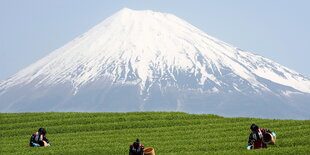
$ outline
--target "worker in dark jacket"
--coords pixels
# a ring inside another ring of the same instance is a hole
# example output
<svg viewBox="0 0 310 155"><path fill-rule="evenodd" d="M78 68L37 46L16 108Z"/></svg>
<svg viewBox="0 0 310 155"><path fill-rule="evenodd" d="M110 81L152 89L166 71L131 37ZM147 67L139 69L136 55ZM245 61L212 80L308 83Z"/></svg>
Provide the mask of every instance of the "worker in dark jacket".
<svg viewBox="0 0 310 155"><path fill-rule="evenodd" d="M255 149L267 148L267 143L266 145L263 141L263 135L267 133L271 133L273 137L277 135L273 132L267 129L259 128L256 124L252 124L250 127L251 131L248 142L247 150L248 148L248 150Z"/></svg>
<svg viewBox="0 0 310 155"><path fill-rule="evenodd" d="M141 143L140 145L139 139L135 139L137 140L132 144L130 146L129 151L129 155L144 155L144 147Z"/></svg>
<svg viewBox="0 0 310 155"><path fill-rule="evenodd" d="M50 142L49 141L45 136L47 132L46 131L44 128L41 128L37 131L39 132L36 132L32 135L30 139L30 144L28 144L32 147L48 146L50 146Z"/></svg>

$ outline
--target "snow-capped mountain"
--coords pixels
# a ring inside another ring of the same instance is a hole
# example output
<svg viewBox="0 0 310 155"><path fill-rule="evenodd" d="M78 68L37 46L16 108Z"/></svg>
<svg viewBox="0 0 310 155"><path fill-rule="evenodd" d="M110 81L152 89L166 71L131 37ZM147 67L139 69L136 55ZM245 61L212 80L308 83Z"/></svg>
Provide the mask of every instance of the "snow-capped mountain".
<svg viewBox="0 0 310 155"><path fill-rule="evenodd" d="M146 111L181 111L193 113L211 113L226 116L237 116L275 118L310 119L310 79L296 72L268 59L240 49L210 36L183 20L171 14L148 11L137 11L125 8L108 18L85 33L42 59L17 73L8 79L0 83L0 112L43 112L52 111L111 112Z"/></svg>

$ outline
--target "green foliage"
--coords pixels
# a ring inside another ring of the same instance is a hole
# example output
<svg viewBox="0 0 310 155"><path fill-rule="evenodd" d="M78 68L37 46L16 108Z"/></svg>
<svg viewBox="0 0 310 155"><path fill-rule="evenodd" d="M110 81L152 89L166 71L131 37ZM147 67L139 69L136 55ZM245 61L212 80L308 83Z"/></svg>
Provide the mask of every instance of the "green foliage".
<svg viewBox="0 0 310 155"><path fill-rule="evenodd" d="M169 155L222 154L310 154L310 120L275 120L248 118L226 118L214 115L197 115L178 112L133 112L129 113L28 113L0 114L0 154L74 154L94 154L117 155L128 154L129 145L138 137L146 148L151 147L155 148L155 153L161 155ZM255 150L247 151L246 149L249 132L249 127L253 122L264 128L269 129L277 133L277 138L276 145L269 145L267 149ZM47 136L51 142L51 146L44 148L32 148L28 146L30 137L39 127L44 127L48 132Z"/></svg>

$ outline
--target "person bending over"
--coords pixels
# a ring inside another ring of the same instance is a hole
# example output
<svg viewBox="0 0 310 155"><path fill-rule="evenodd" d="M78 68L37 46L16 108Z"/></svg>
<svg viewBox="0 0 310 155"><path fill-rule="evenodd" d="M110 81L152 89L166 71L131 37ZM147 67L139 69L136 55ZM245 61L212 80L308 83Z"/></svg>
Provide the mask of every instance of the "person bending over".
<svg viewBox="0 0 310 155"><path fill-rule="evenodd" d="M129 155L144 155L144 147L141 143L140 145L139 139L135 139L137 140L132 144L130 146L129 151Z"/></svg>
<svg viewBox="0 0 310 155"><path fill-rule="evenodd" d="M30 139L30 144L28 144L32 147L48 146L50 146L50 142L49 141L46 137L47 136L45 136L47 132L46 131L44 128L39 128L38 132L36 132L32 135Z"/></svg>
<svg viewBox="0 0 310 155"><path fill-rule="evenodd" d="M259 128L256 124L252 124L250 127L251 131L251 134L250 132L248 143L247 150L256 149L267 148L267 143L266 145L263 141L263 135L267 133L271 133L274 137L275 136L277 135L273 132L267 129Z"/></svg>

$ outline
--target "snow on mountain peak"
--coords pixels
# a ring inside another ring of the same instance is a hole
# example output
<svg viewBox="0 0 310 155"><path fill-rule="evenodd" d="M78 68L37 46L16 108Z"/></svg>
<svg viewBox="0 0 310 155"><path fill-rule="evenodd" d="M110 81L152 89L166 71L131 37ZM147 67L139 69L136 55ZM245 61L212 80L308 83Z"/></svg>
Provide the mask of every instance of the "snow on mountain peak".
<svg viewBox="0 0 310 155"><path fill-rule="evenodd" d="M85 33L66 44L35 63L15 74L7 80L0 82L0 112L76 111L99 112L157 111L181 111L195 113L211 113L226 116L309 119L310 79L300 74L270 60L235 47L208 35L185 21L171 14L155 12L149 10L139 11L124 8L106 19Z"/></svg>
<svg viewBox="0 0 310 155"><path fill-rule="evenodd" d="M70 81L77 92L82 85L100 78L107 77L112 78L114 82L138 84L142 87L141 92L146 90L155 82L162 83L159 81L168 80L168 84L177 85L179 75L184 73L188 77L192 77L201 87L210 84L210 82L216 84L209 88L210 90L219 89L225 85L231 85L235 90L240 91L240 84L223 82L220 78L227 77L239 77L243 80L251 84L253 88L266 91L270 91L267 85L259 81L258 77L263 78L282 85L288 86L303 92L310 93L310 80L293 71L267 59L241 50L210 36L181 19L171 14L155 12L149 10L137 11L125 8L103 21L87 32L53 52L51 54L13 76L5 82L1 83L1 87L4 89L20 84L27 84L34 80L38 81L36 86L45 85L50 85Z"/></svg>

